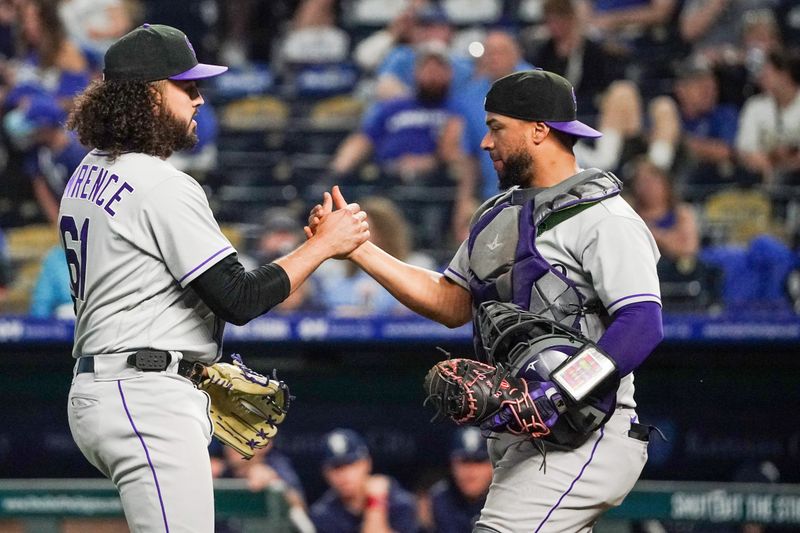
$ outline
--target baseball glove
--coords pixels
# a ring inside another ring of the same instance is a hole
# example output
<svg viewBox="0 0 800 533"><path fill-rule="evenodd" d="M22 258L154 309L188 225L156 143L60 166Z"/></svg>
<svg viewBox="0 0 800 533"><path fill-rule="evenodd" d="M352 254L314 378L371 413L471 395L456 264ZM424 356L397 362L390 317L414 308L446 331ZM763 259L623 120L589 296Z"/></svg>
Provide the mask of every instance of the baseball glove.
<svg viewBox="0 0 800 533"><path fill-rule="evenodd" d="M217 363L206 368L207 378L198 383L198 388L208 393L210 397L210 413L215 437L241 454L245 459L253 458L255 448L265 448L277 432L277 427L285 418L291 397L288 388L284 382L268 378L248 368L238 354L232 354L233 364L225 363Z"/></svg>
<svg viewBox="0 0 800 533"><path fill-rule="evenodd" d="M424 385L427 395L425 404L430 404L437 410L434 419L449 418L460 425L476 425L487 431L503 431L538 438L548 435L559 414L557 404L563 400L537 381L532 389L525 379L512 376L501 366L496 367L473 360L457 358L439 362L426 375Z"/></svg>

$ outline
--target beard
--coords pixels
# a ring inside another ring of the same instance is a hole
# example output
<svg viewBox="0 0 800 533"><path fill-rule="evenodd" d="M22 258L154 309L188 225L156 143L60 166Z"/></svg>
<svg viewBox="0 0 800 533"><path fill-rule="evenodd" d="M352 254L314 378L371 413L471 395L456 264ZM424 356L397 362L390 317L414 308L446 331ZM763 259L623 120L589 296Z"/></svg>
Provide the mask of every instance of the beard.
<svg viewBox="0 0 800 533"><path fill-rule="evenodd" d="M449 87L446 85L429 85L427 86L419 86L417 89L417 99L424 105L434 106L442 104L445 100L448 94Z"/></svg>
<svg viewBox="0 0 800 533"><path fill-rule="evenodd" d="M196 131L196 127L191 127L191 118L188 124L182 121L172 113L165 110L157 119L157 128L160 132L161 141L164 147L173 153L179 151L192 148L198 143L198 137Z"/></svg>
<svg viewBox="0 0 800 533"><path fill-rule="evenodd" d="M515 186L519 186L524 188L528 187L532 179L533 165L533 159L529 152L521 150L509 156L504 162L502 170L498 172L499 184L499 189L503 191Z"/></svg>

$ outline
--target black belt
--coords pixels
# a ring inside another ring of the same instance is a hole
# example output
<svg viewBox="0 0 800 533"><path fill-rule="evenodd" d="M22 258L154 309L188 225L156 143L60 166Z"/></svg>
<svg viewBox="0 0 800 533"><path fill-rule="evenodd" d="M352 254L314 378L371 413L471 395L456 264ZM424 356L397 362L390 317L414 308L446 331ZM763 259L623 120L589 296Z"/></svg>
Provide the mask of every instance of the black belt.
<svg viewBox="0 0 800 533"><path fill-rule="evenodd" d="M129 365L145 372L165 371L172 362L172 356L169 352L153 350L141 350L127 357L127 361ZM178 364L177 374L191 380L196 383L202 378L203 369L205 365L201 363L181 359ZM95 364L94 357L90 356L85 356L78 359L77 368L77 374L94 372Z"/></svg>

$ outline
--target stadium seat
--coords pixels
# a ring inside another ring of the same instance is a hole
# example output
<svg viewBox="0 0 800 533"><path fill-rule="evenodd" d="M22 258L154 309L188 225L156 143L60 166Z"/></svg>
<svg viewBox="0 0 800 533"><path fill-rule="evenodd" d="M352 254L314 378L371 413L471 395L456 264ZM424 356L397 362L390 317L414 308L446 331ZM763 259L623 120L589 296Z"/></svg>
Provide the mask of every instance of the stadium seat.
<svg viewBox="0 0 800 533"><path fill-rule="evenodd" d="M487 25L496 23L501 18L503 10L503 4L502 0L444 0L442 5L449 19L453 24L461 26L476 24L482 24Z"/></svg>
<svg viewBox="0 0 800 533"><path fill-rule="evenodd" d="M232 130L257 130L280 129L284 128L289 118L289 107L280 99L274 96L266 95L260 96L248 97L231 102L222 108L220 114L220 122L222 127Z"/></svg>
<svg viewBox="0 0 800 533"><path fill-rule="evenodd" d="M747 244L757 235L773 233L775 229L772 217L772 209L769 196L763 191L755 189L731 189L716 193L709 197L704 205L702 219L704 228L703 233L708 237L711 244Z"/></svg>
<svg viewBox="0 0 800 533"><path fill-rule="evenodd" d="M407 7L409 0L350 0L344 4L344 17L347 24L353 26L363 26L382 27L387 25L400 13Z"/></svg>

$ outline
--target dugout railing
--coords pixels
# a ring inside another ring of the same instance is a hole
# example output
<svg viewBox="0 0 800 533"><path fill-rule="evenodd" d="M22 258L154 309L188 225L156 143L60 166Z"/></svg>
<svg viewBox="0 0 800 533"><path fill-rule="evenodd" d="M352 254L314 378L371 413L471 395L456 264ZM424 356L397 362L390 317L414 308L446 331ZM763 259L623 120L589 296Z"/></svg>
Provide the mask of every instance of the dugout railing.
<svg viewBox="0 0 800 533"><path fill-rule="evenodd" d="M651 520L670 522L689 522L697 524L736 524L755 523L783 528L787 531L800 531L800 484L770 484L640 481L621 506L610 511L595 529L596 533L627 532L629 523ZM104 531L113 531L113 521L122 517L122 507L116 492L109 481L95 479L34 479L30 480L0 480L0 532L55 533L70 530L92 532L92 520L103 525ZM220 520L235 519L245 533L249 531L290 532L287 504L279 490L248 491L244 480L224 479L215 481L216 513Z"/></svg>

